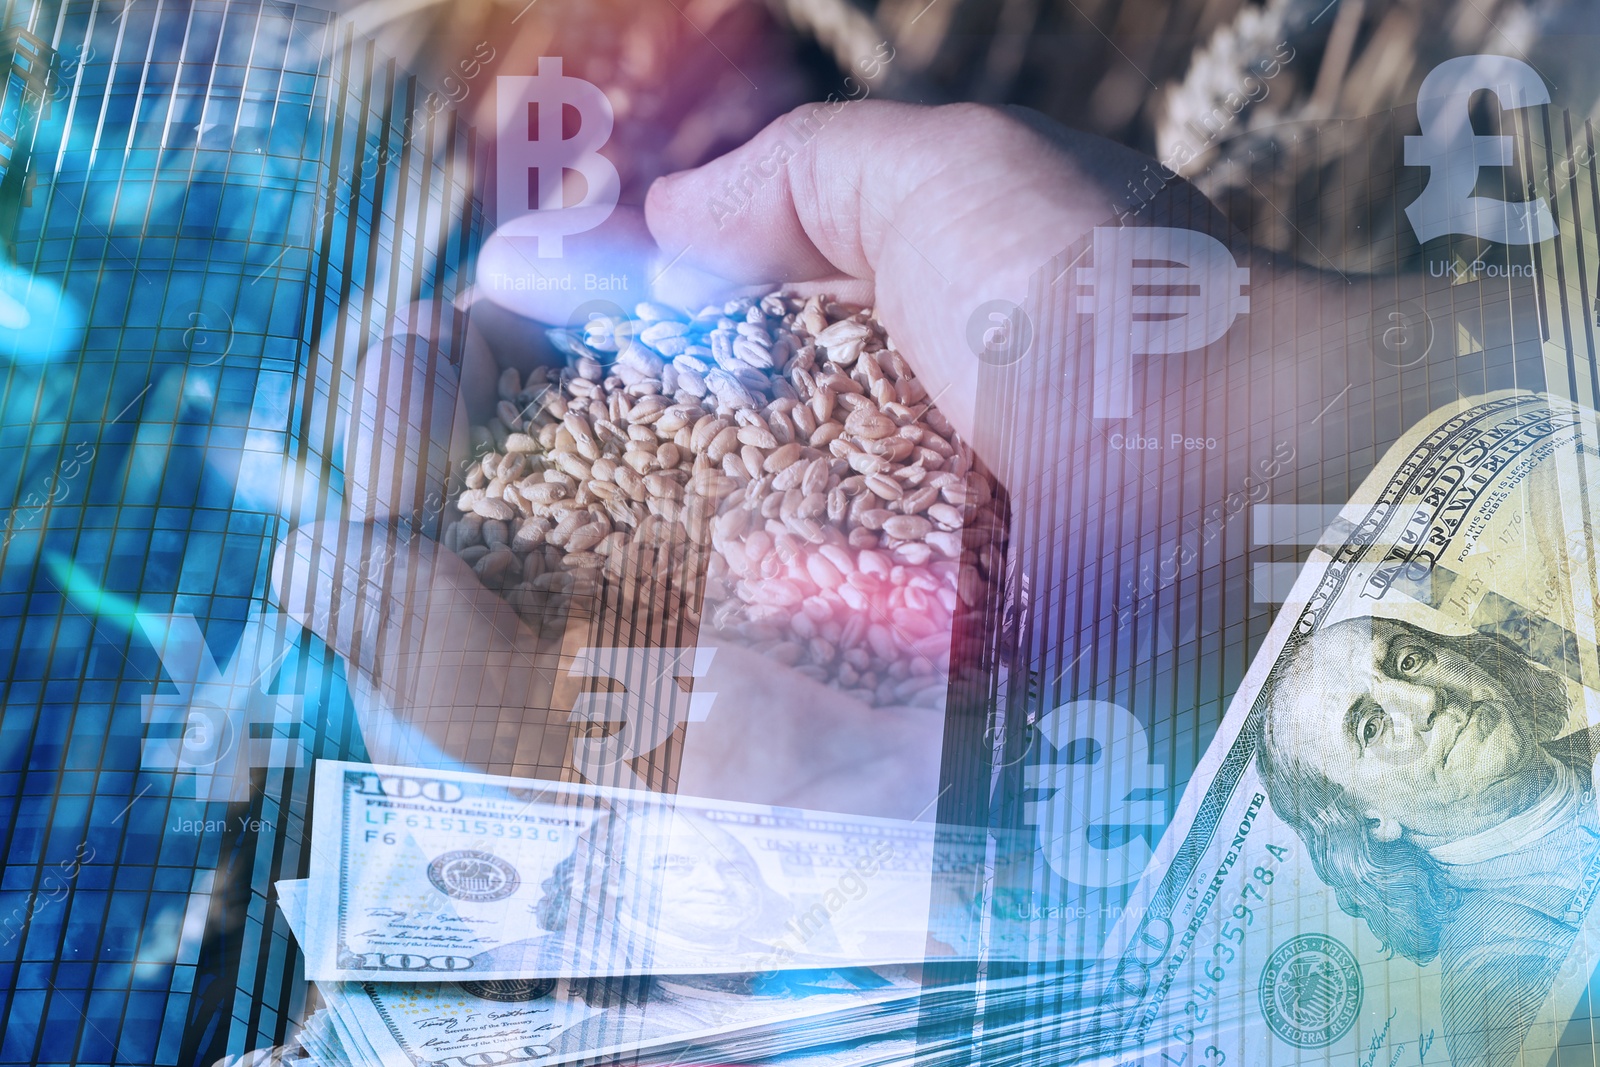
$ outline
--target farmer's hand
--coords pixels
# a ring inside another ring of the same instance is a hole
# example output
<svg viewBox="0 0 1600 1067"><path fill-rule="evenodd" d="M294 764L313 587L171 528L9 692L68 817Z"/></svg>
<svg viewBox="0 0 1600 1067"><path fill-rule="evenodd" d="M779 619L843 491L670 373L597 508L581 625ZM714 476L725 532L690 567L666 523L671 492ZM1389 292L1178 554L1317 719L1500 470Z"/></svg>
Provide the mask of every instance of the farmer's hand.
<svg viewBox="0 0 1600 1067"><path fill-rule="evenodd" d="M494 379L500 370L487 346L469 337L460 376L436 356L437 327L450 311L432 305L413 308L412 341L377 345L362 362L346 451L347 519L301 526L277 550L273 584L284 610L316 633L344 659L366 746L372 760L414 766L452 766L497 773L550 777L569 762L569 717L554 693L572 665L557 654L560 617L536 630L456 554L419 535L407 535L404 521L437 513L435 488L452 450L464 454L466 425L482 425L492 413ZM678 791L717 798L888 816L915 817L935 798L942 716L927 709L873 709L744 648L701 637L701 647L716 647L709 674L695 681L696 689L717 693L709 719L693 724L682 762Z"/></svg>
<svg viewBox="0 0 1600 1067"><path fill-rule="evenodd" d="M691 264L741 283L782 283L799 293L825 292L847 302L871 305L942 410L986 461L996 458L995 428L976 425L979 359L967 342L969 317L991 298L1023 303L1030 275L1093 228L1114 219L1129 182L1152 163L1132 150L1021 115L969 104L933 108L863 100L831 113L822 105L808 105L773 123L747 144L702 167L656 180L646 200L646 219L665 260Z"/></svg>

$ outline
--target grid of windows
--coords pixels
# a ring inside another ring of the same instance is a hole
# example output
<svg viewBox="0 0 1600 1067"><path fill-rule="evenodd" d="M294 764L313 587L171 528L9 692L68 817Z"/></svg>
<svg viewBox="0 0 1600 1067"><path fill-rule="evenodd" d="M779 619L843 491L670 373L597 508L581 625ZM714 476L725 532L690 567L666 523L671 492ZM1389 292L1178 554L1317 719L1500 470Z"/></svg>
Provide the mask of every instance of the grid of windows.
<svg viewBox="0 0 1600 1067"><path fill-rule="evenodd" d="M71 344L10 359L0 394L0 495L9 503L0 554L0 1063L199 1063L277 1041L306 1013L294 946L269 894L273 878L304 874L310 758L361 756L341 669L310 637L289 646L261 685L296 699L290 719L239 723L224 747L271 741L245 795L207 793L203 771L218 764L192 722L152 716L151 696L184 692L148 620L192 618L219 672L255 651L273 547L294 523L338 513L344 493L336 427L349 417L355 363L373 346L413 332L416 300L453 301L483 224L472 195L475 140L446 113L417 127L417 84L328 13L267 0L0 1L0 240L18 268L59 289L79 325ZM1146 725L1169 811L1195 769L1276 612L1266 576L1304 560L1304 546L1251 541L1252 504L1341 505L1408 425L1455 398L1516 385L1600 402L1589 302L1600 192L1590 168L1564 192L1561 242L1536 252L1536 313L1484 295L1439 307L1449 356L1402 367L1374 357L1370 323L1297 290L1262 286L1245 321L1206 360L1154 360L1136 376L1138 423L1110 426L1083 410L1091 332L1052 288L1085 251L1073 247L1040 274L1038 336L1070 338L1073 350L1045 353L996 385L994 420L1026 429L1011 457L1034 509L1014 517L1010 633L1024 669L1003 690L1011 751L1040 712L1072 700L1105 699ZM1261 225L1314 228L1301 214L1364 210L1369 198L1335 182L1291 191ZM1592 134L1547 109L1516 133L1535 177ZM1413 123L1386 118L1286 139L1275 151L1319 153L1318 138L1362 137L1390 145ZM1415 274L1419 260L1364 248L1361 270ZM1021 818L1023 762L1003 766L1006 820ZM1102 937L1118 916L1115 887L1073 903L1100 916ZM1166 224L1209 229L1211 218L1179 200ZM405 462L438 472L443 457L419 452ZM1245 489L1269 462L1266 497ZM956 707L951 729L981 733ZM1130 432L1158 445L1127 448ZM1350 358L1330 372L1329 350Z"/></svg>
<svg viewBox="0 0 1600 1067"><path fill-rule="evenodd" d="M447 111L413 129L416 82L326 11L267 0L101 3L90 0L4 0L0 22L13 76L0 100L7 169L0 190L15 267L60 290L81 325L65 346L16 358L0 371L0 495L11 507L0 545L0 858L0 1063L198 1063L278 1040L304 1013L293 950L269 894L272 879L302 873L311 758L361 756L341 671L327 649L298 631L261 688L296 697L288 721L210 723L151 712L164 701L185 710L185 679L162 659L149 619L192 617L215 669L224 673L255 652L273 548L293 524L339 513L343 487L335 428L348 413L356 362L367 348L400 331L415 300L453 301L482 226L471 188L477 142ZM205 774L226 747L264 740L268 766L252 767L249 793L207 792ZM32 112L13 104L15 84L44 62L51 71ZM208 750L203 727L241 728Z"/></svg>
<svg viewBox="0 0 1600 1067"><path fill-rule="evenodd" d="M1257 505L1298 505L1325 514L1342 506L1405 430L1445 403L1502 389L1543 391L1595 404L1600 301L1593 280L1600 187L1592 167L1578 168L1570 180L1555 168L1593 138L1560 110L1546 106L1505 127L1517 146L1505 196L1546 194L1560 223L1560 239L1528 250L1406 242L1407 230L1363 248L1306 247L1299 283L1285 283L1278 266L1249 252L1263 233L1229 231L1208 206L1175 187L1136 223L1212 233L1253 269L1250 310L1206 353L1138 358L1131 418L1097 420L1090 411L1095 326L1074 301L1074 268L1094 265L1088 237L1036 272L1028 304L1036 338L1061 338L1058 346L985 373L979 418L1015 428L1009 442L1010 485L1025 485L1029 510L1013 516L1008 558L1018 576L995 615L1019 618L1012 674L999 693L1004 719L994 754L999 825L1028 835L1028 754L1040 716L1073 701L1106 701L1127 710L1148 732L1149 763L1165 769L1165 787L1156 794L1170 818L1254 658L1316 537L1278 541L1254 532ZM1351 140L1400 158L1400 138L1417 127L1414 111L1284 132L1254 165L1262 175L1315 173L1305 159L1337 159ZM1525 265L1415 297L1429 316L1432 347L1413 359L1382 350L1380 325L1434 262L1463 255ZM1328 188L1286 190L1257 216L1261 226L1305 233L1362 232L1342 218L1370 201L1330 181ZM1031 856L1040 901L1089 918L1085 942L1096 950L1119 920L1132 885L1096 889L1068 885ZM1064 980L1025 1014L1070 1013L1078 994L1069 965ZM1400 204L1413 199L1421 178L1396 167L1371 179L1398 185ZM1588 1002L1580 1006L1565 1042L1589 1057ZM1305 261L1325 271L1321 283L1304 283ZM1111 757L1081 752L1059 758L1084 762ZM1061 828L1040 827L1041 840L1062 836Z"/></svg>

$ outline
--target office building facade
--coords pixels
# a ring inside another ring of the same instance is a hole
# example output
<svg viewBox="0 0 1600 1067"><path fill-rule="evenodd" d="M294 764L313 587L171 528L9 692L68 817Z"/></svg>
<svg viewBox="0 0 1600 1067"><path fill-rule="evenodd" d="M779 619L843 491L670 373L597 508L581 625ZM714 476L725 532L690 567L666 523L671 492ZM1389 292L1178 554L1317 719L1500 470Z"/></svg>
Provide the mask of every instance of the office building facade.
<svg viewBox="0 0 1600 1067"><path fill-rule="evenodd" d="M374 345L440 340L418 358L452 359L460 325L454 305L483 226L473 189L478 141L448 110L430 113L425 89L330 10L265 0L5 0L0 19L0 255L0 298L26 344L0 362L0 496L8 506L0 563L0 1062L192 1064L280 1041L305 1008L296 951L271 894L271 880L304 873L311 760L362 755L340 666L318 641L276 616L268 601L272 549L296 523L339 515L343 490L340 445L359 358Z"/></svg>

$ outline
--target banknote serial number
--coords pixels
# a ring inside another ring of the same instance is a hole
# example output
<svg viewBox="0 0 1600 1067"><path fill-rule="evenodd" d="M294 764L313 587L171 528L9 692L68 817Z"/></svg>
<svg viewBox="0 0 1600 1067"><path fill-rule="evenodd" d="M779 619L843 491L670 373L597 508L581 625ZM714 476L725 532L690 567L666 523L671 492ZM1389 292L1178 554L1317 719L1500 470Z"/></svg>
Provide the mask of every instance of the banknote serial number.
<svg viewBox="0 0 1600 1067"><path fill-rule="evenodd" d="M379 841L391 845L398 843L395 833L370 827L377 826L464 833L515 840L559 842L565 838L561 829L496 822L490 820L417 813L402 814L395 811L380 811L369 809L364 812L364 821L370 826L364 832L364 841L369 842Z"/></svg>
<svg viewBox="0 0 1600 1067"><path fill-rule="evenodd" d="M1184 1005L1184 1014L1197 1024L1205 1020L1210 1009L1209 1002L1217 996L1228 973L1228 967L1238 959L1235 945L1243 946L1247 928L1253 926L1256 906L1267 903L1262 888L1272 885L1277 876L1276 864L1284 861L1289 849L1269 843L1264 847L1274 859L1255 866L1244 883L1231 911L1231 918L1221 924L1219 936L1212 946L1212 960L1206 961L1202 956L1198 962L1201 972L1211 984L1197 983ZM1172 1036L1175 1041L1192 1044L1195 1037L1194 1030L1182 1022L1173 1026Z"/></svg>

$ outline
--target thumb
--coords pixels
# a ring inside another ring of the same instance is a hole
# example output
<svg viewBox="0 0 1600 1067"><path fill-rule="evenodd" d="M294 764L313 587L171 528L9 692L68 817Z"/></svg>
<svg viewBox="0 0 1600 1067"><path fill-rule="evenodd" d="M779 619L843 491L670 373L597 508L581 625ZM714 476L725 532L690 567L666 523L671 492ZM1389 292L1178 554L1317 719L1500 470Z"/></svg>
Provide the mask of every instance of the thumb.
<svg viewBox="0 0 1600 1067"><path fill-rule="evenodd" d="M1029 278L1039 267L1112 213L1111 183L1119 168L1140 157L1065 130L1050 138L1004 111L970 105L927 108L884 101L809 105L778 119L745 145L697 169L657 180L646 199L646 221L663 252L742 283L767 282L872 305L947 415L969 440L975 440L972 410L980 361L967 342L967 321L987 299L1023 301Z"/></svg>
<svg viewBox="0 0 1600 1067"><path fill-rule="evenodd" d="M392 317L384 338L367 349L358 362L348 422L343 426L347 516L353 522L409 523L413 527L428 527L444 513L452 493L460 491L454 462L469 454L469 415L481 424L494 412L496 367L486 345L463 314L445 302L417 301Z"/></svg>

